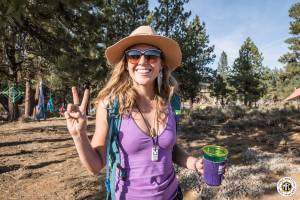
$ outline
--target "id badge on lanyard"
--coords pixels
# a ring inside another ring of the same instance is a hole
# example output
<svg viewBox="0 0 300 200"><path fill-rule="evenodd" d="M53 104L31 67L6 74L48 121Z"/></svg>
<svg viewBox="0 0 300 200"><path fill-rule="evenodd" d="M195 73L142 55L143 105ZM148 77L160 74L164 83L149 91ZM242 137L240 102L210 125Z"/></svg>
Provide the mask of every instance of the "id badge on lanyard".
<svg viewBox="0 0 300 200"><path fill-rule="evenodd" d="M154 161L158 161L159 151L159 146L155 145L153 145L152 150L151 160Z"/></svg>

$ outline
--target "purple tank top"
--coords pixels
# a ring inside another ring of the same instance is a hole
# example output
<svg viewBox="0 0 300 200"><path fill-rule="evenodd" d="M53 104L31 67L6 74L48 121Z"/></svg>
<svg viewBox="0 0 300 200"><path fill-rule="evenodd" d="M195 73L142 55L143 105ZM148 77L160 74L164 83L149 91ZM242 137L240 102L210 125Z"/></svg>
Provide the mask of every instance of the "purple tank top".
<svg viewBox="0 0 300 200"><path fill-rule="evenodd" d="M174 168L172 163L172 149L176 142L176 123L174 115L170 106L168 106L167 124L165 128L158 138L159 152L158 161L152 161L151 156L153 143L152 138L142 131L130 114L129 117L123 117L120 129L119 137L121 165L125 170L127 175L126 180L121 180L120 173L117 169L116 182L116 198L122 200L126 199L127 200L172 200L175 198L178 185Z"/></svg>

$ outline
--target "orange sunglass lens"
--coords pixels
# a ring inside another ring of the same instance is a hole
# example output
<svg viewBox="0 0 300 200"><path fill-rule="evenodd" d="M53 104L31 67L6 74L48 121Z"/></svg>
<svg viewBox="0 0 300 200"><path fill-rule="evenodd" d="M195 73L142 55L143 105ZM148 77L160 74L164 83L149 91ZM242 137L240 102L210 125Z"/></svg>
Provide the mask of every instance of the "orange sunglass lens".
<svg viewBox="0 0 300 200"><path fill-rule="evenodd" d="M133 64L137 64L139 62L140 58L142 57L137 55L135 56L131 55L133 56L127 56L128 63L129 62Z"/></svg>
<svg viewBox="0 0 300 200"><path fill-rule="evenodd" d="M142 55L144 55L145 59L150 63L154 63L157 62L158 58L160 58L161 54L162 53L158 50L154 49L150 49L143 52L139 50L130 50L126 51L126 57L128 61L129 62L133 64L137 64L139 61Z"/></svg>

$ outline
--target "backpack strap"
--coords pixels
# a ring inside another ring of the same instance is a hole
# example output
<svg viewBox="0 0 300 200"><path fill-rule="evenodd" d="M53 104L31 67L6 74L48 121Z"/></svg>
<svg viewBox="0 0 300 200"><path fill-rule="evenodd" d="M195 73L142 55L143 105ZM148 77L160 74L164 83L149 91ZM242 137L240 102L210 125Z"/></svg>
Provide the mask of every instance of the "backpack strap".
<svg viewBox="0 0 300 200"><path fill-rule="evenodd" d="M121 173L121 177L122 177L124 173L121 167L120 162L120 156L118 140L118 135L121 123L122 118L119 114L119 105L118 98L115 98L112 107L107 109L107 118L109 126L109 134L108 139L106 143L107 144L106 153L106 178L105 182L106 192L106 199L109 200L114 200L116 199L115 194L116 178L116 174L117 168L120 169Z"/></svg>
<svg viewBox="0 0 300 200"><path fill-rule="evenodd" d="M122 168L120 164L120 158L119 143L118 136L122 119L122 117L119 113L119 105L118 98L114 98L113 104L111 108L107 108L107 118L109 126L109 134L108 139L106 143L107 144L106 151L106 178L105 182L106 192L106 200L115 200L116 174L117 169L119 169L121 178L125 180L126 176L125 169ZM181 108L181 103L179 95L174 94L171 99L171 105L172 109L175 114L176 124L176 128L177 130L177 125L180 119L181 111L180 106Z"/></svg>
<svg viewBox="0 0 300 200"><path fill-rule="evenodd" d="M172 95L174 96L172 96L170 101L172 109L175 115L176 125L176 130L178 125L178 124L180 120L181 114L181 100L179 95L175 94Z"/></svg>

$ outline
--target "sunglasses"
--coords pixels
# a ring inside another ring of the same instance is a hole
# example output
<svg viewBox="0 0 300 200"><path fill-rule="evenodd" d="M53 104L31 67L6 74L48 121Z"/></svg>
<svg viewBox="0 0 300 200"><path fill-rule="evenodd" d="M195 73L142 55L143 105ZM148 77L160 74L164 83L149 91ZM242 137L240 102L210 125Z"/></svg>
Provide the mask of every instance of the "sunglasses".
<svg viewBox="0 0 300 200"><path fill-rule="evenodd" d="M125 53L127 61L131 63L132 64L138 64L139 61L142 55L144 55L145 59L151 64L152 64L156 63L159 58L161 58L161 51L159 50L154 49L150 49L143 51L141 51L136 49L133 49L125 51Z"/></svg>

